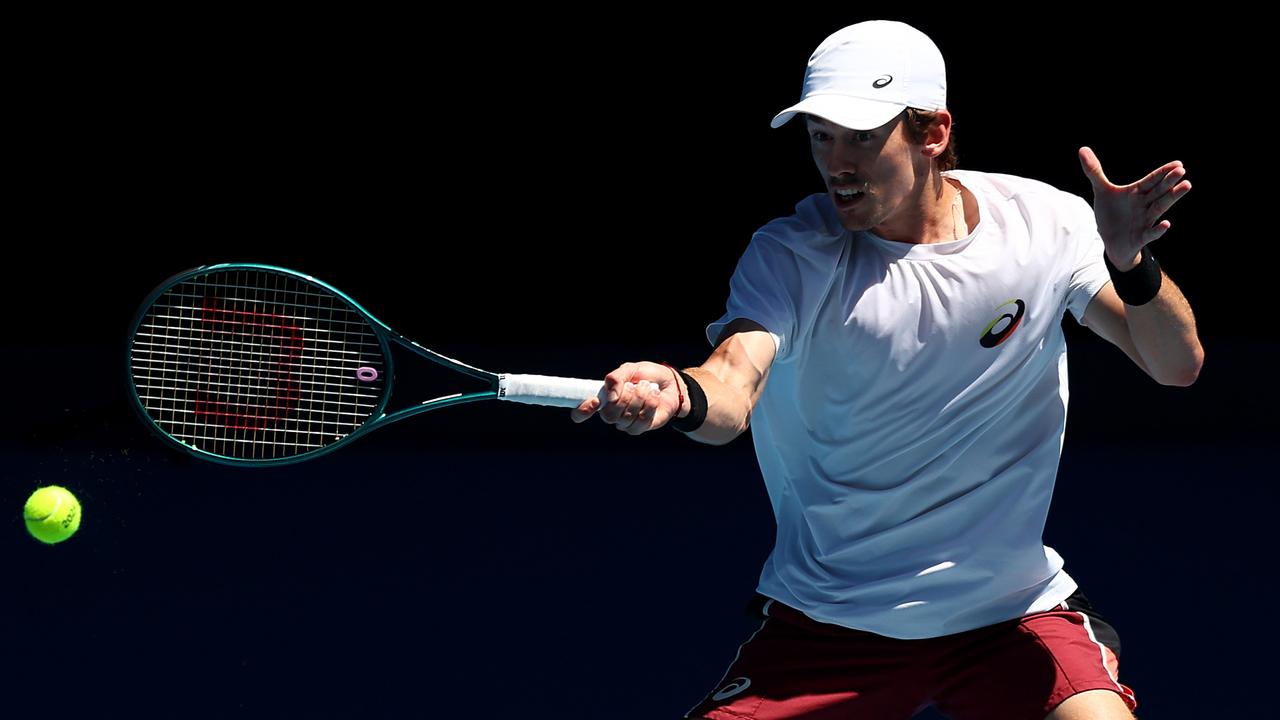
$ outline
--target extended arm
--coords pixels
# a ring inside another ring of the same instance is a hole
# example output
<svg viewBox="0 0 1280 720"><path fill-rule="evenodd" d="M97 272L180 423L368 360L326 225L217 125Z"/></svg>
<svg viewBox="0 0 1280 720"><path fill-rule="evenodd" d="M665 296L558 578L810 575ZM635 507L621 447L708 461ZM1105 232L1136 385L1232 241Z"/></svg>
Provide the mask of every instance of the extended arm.
<svg viewBox="0 0 1280 720"><path fill-rule="evenodd" d="M707 398L707 414L702 426L688 434L692 439L711 444L726 444L747 429L754 406L764 388L769 368L774 358L775 348L772 336L755 321L736 319L726 327L715 350L703 364L684 371L699 384ZM603 421L634 435L662 427L674 417L686 417L690 410L690 394L683 380L667 366L652 362L624 363L605 377L605 390L608 400L603 406L598 398L589 399L571 413L574 422L582 422L598 412Z"/></svg>

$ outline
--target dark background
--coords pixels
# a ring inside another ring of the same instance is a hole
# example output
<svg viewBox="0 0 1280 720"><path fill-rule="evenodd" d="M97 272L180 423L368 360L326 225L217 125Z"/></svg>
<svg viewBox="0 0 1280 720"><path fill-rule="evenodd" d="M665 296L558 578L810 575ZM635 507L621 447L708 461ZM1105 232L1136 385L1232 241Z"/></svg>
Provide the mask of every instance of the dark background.
<svg viewBox="0 0 1280 720"><path fill-rule="evenodd" d="M98 717L188 716L676 718L713 687L754 625L741 613L772 540L773 524L748 437L713 449L665 432L632 439L597 423L576 427L558 410L496 404L455 408L384 429L327 458L286 469L240 470L197 462L163 448L129 413L124 373L126 330L141 299L171 273L205 263L252 260L299 269L341 288L398 331L440 352L491 370L599 377L625 359L697 364L707 352L701 328L721 312L729 276L752 231L821 186L798 128L768 129L769 118L797 98L806 57L828 33L864 17L815 6L757 15L637 11L606 20L589 13L467 11L450 19L372 15L62 17L32 21L12 92L14 172L6 259L4 361L10 406L3 425L0 554L5 566L0 667L12 689L7 707L78 706ZM935 38L947 59L961 167L1034 177L1090 198L1075 149L1090 144L1115 182L1131 182L1172 158L1185 161L1195 190L1167 215L1174 227L1155 248L1195 308L1207 358L1199 383L1188 389L1158 387L1102 341L1067 320L1073 386L1067 441L1046 540L1125 639L1123 679L1136 689L1147 718L1261 717L1261 646L1276 639L1267 617L1275 475L1272 407L1274 184L1261 52L1271 45L1245 16L1119 21L1061 8L1039 18L898 14ZM73 540L48 548L27 537L19 512L28 492L45 483L69 486L84 504L85 524Z"/></svg>

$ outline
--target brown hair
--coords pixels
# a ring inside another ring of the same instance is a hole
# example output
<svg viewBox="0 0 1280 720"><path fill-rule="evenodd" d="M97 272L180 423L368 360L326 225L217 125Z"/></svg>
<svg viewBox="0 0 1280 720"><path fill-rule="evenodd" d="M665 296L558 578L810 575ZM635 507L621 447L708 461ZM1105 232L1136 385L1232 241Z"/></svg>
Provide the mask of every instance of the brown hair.
<svg viewBox="0 0 1280 720"><path fill-rule="evenodd" d="M936 112L907 107L899 117L903 117L904 133L910 143L923 144L927 139L927 133L929 129L937 120L938 116ZM955 126L954 122L951 127L948 144L941 154L935 158L939 172L956 169L958 165L958 155L956 151ZM806 119L811 116L807 113L799 113L800 117Z"/></svg>
<svg viewBox="0 0 1280 720"><path fill-rule="evenodd" d="M914 108L907 108L905 112L904 133L909 141L915 144L923 144L927 137L928 130L937 120L938 116L936 112L921 110ZM946 171L956 169L958 165L958 156L956 151L955 124L952 124L948 145L935 159L939 171Z"/></svg>

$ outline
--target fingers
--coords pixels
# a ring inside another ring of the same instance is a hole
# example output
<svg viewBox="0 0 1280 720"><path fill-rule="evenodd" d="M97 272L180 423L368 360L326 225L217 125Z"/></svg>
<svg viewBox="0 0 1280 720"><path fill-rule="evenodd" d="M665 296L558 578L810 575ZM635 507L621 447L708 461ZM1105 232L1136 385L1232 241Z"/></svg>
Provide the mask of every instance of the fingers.
<svg viewBox="0 0 1280 720"><path fill-rule="evenodd" d="M1186 168L1179 162L1175 162L1172 167L1162 172L1152 180L1151 176L1143 180L1140 186L1149 197L1159 197L1174 189L1186 175Z"/></svg>
<svg viewBox="0 0 1280 720"><path fill-rule="evenodd" d="M1147 216L1147 224L1151 225L1173 206L1178 201L1190 191L1192 185L1188 182L1183 182L1176 186L1170 191L1160 196L1148 207Z"/></svg>
<svg viewBox="0 0 1280 720"><path fill-rule="evenodd" d="M1169 170L1159 183L1147 208L1146 219L1146 225L1150 227L1179 200L1191 190L1192 186L1190 182L1183 179L1186 173L1185 167L1178 165Z"/></svg>
<svg viewBox="0 0 1280 720"><path fill-rule="evenodd" d="M1134 190L1144 194L1154 191L1161 193L1166 192L1186 171L1181 161L1175 160L1164 164L1137 182L1123 187L1127 189ZM1088 146L1079 148L1078 155L1082 168L1096 190L1100 187L1115 187L1106 177L1099 158Z"/></svg>
<svg viewBox="0 0 1280 720"><path fill-rule="evenodd" d="M571 418L580 423L596 413L604 421L629 434L637 435L663 425L670 417L673 410L671 406L678 404L674 387L667 389L672 383L672 372L664 366L654 363L626 363L606 376L601 398L589 399L572 411Z"/></svg>
<svg viewBox="0 0 1280 720"><path fill-rule="evenodd" d="M634 386L633 378L636 374L636 365L631 363L626 363L606 376L603 394L605 402L597 409L603 422L615 424L621 419L622 414L631 402Z"/></svg>
<svg viewBox="0 0 1280 720"><path fill-rule="evenodd" d="M1149 192L1160 184L1176 171L1181 170L1182 174L1185 174L1185 169L1180 161L1171 161L1153 171L1137 183L1138 189L1142 192Z"/></svg>
<svg viewBox="0 0 1280 720"><path fill-rule="evenodd" d="M1171 226L1170 222L1166 220L1161 222L1157 225L1147 230L1143 234L1143 242L1144 246L1149 243L1163 236Z"/></svg>
<svg viewBox="0 0 1280 720"><path fill-rule="evenodd" d="M1100 161L1094 152L1088 146L1080 148L1078 152L1078 157L1085 175L1089 179L1095 190L1100 187L1109 187L1111 184L1104 174Z"/></svg>
<svg viewBox="0 0 1280 720"><path fill-rule="evenodd" d="M1193 188L1185 178L1187 171L1182 162L1177 160L1166 163L1136 182L1121 186L1111 184L1106 178L1096 154L1087 146L1079 149L1080 164L1093 185L1094 195L1094 209L1099 231L1113 256L1133 257L1143 247L1164 235L1171 228L1171 223L1161 217Z"/></svg>
<svg viewBox="0 0 1280 720"><path fill-rule="evenodd" d="M638 383L628 383L625 407L615 425L620 430L636 435L653 429L660 407L658 401L661 391L657 384L643 380ZM624 404L620 398L619 405Z"/></svg>
<svg viewBox="0 0 1280 720"><path fill-rule="evenodd" d="M601 404L601 400L597 397L586 400L576 408L572 409L570 415L572 421L576 423L581 423L588 419L597 412Z"/></svg>

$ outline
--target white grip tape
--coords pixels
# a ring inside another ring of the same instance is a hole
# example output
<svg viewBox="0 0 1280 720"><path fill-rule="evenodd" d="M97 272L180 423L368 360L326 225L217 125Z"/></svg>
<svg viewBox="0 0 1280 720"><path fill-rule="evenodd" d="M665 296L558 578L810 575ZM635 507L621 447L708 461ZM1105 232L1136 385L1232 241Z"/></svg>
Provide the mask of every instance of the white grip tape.
<svg viewBox="0 0 1280 720"><path fill-rule="evenodd" d="M581 404L586 399L599 396L604 386L603 381L549 376L519 374L499 374L498 399L507 401L539 405L574 408Z"/></svg>

